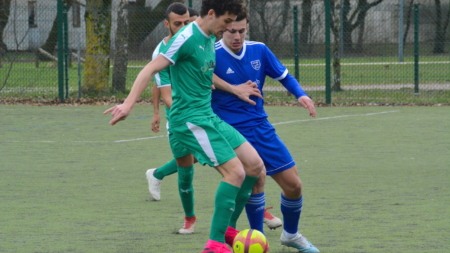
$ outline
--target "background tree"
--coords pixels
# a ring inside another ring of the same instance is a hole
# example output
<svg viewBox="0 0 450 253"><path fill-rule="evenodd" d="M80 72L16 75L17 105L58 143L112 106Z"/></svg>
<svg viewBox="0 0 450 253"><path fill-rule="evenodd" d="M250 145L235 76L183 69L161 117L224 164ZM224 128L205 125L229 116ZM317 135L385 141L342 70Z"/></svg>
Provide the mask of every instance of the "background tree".
<svg viewBox="0 0 450 253"><path fill-rule="evenodd" d="M51 30L45 42L41 47L42 49L51 54L53 54L55 51L57 44L58 31L57 29L58 27L57 18L56 16L53 22ZM46 55L41 53L38 53L39 60L44 61L49 61L53 60ZM67 9L71 9L70 8L76 0L63 0L63 2L67 7Z"/></svg>
<svg viewBox="0 0 450 253"><path fill-rule="evenodd" d="M443 19L443 8L440 0L434 0L435 4L435 19L435 35L433 51L434 54L441 54L445 52L446 32L449 24L450 16L450 7L447 11L447 14L444 22Z"/></svg>
<svg viewBox="0 0 450 253"><path fill-rule="evenodd" d="M332 91L343 91L341 87L341 66L340 61L341 57L340 50L340 24L341 26L340 17L340 12L342 11L341 6L339 0L335 1L336 0L330 0L331 10L331 26L330 28L334 38L334 42L332 47L333 59L333 65L332 63L333 71L333 78Z"/></svg>
<svg viewBox="0 0 450 253"><path fill-rule="evenodd" d="M309 45L309 41L311 32L312 14L312 12L313 0L303 0L301 7L302 9L302 19L301 28L299 36L300 52L301 55L309 55L311 52L311 46Z"/></svg>
<svg viewBox="0 0 450 253"><path fill-rule="evenodd" d="M250 40L260 41L266 44L269 48L273 48L278 40L280 39L280 36L284 31L287 25L289 14L291 9L290 4L290 0L277 1L273 0L252 0L250 3L250 20L249 26Z"/></svg>
<svg viewBox="0 0 450 253"><path fill-rule="evenodd" d="M175 2L185 2L181 0L161 0L158 5L154 8L145 6L146 0L137 0L133 8L133 12L129 16L129 41L133 43L129 43L129 52L136 55L140 55L139 51L142 44L148 36L159 24L159 23L165 19L165 11L169 5Z"/></svg>
<svg viewBox="0 0 450 253"><path fill-rule="evenodd" d="M0 0L0 57L1 58L6 51L7 51L7 47L6 45L1 38L2 38L3 33L8 21L10 12L10 6L11 0ZM0 59L0 63L1 63L1 59Z"/></svg>
<svg viewBox="0 0 450 253"><path fill-rule="evenodd" d="M365 24L365 20L368 12L371 8L380 4L384 0L377 0L370 2L367 0L357 0L357 4L353 12L351 4L353 2L349 0L342 0L342 4L341 9L342 13L343 35L343 49L344 53L355 53L353 52L361 53L363 49L363 39ZM352 38L352 32L358 28L359 28L358 38L357 40L358 42L355 48Z"/></svg>
<svg viewBox="0 0 450 253"><path fill-rule="evenodd" d="M128 20L129 8L132 8L128 0L120 0L118 9L117 22L117 27L115 41L115 47L114 62L112 83L112 87L113 91L125 92L126 88L126 80L128 60L128 40L129 24Z"/></svg>
<svg viewBox="0 0 450 253"><path fill-rule="evenodd" d="M85 68L84 80L82 85L83 93L99 93L108 89L110 62L110 52L111 12L111 0L104 0L100 1L96 0L86 0L86 7L85 17L86 29L86 45Z"/></svg>

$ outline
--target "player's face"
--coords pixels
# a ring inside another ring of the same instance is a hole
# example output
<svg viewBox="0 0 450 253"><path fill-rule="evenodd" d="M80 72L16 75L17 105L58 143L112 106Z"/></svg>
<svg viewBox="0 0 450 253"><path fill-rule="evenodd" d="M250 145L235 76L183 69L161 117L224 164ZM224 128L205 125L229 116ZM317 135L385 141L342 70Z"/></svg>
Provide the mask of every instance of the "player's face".
<svg viewBox="0 0 450 253"><path fill-rule="evenodd" d="M171 36L175 35L179 30L190 22L189 13L189 12L184 13L186 14L181 15L171 12L169 15L169 20L167 21L165 21L166 27L169 29L170 33Z"/></svg>
<svg viewBox="0 0 450 253"><path fill-rule="evenodd" d="M232 24L233 21L236 20L237 15L226 12L224 15L218 17L217 18L213 12L214 17L213 18L214 20L213 25L213 29L212 34L217 37L221 37L224 33L226 31L231 28Z"/></svg>
<svg viewBox="0 0 450 253"><path fill-rule="evenodd" d="M225 45L235 53L239 52L243 46L244 41L248 30L248 26L246 18L242 20L233 22L230 29L227 30L223 35L223 41Z"/></svg>

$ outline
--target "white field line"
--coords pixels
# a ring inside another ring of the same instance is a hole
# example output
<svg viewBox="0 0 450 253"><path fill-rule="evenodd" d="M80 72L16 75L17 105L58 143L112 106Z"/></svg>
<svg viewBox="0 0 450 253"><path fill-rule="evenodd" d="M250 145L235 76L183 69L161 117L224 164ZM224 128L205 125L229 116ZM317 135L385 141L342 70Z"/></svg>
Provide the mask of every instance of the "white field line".
<svg viewBox="0 0 450 253"><path fill-rule="evenodd" d="M162 135L158 136L148 137L140 138L125 140L112 141L115 143L125 142L136 141L151 139L166 137L169 135Z"/></svg>
<svg viewBox="0 0 450 253"><path fill-rule="evenodd" d="M325 120L332 119L350 117L363 116L380 115L378 114L394 113L399 112L399 110L394 110L396 111L389 111L374 113L361 114L351 115L344 115L329 117L320 118L312 119L300 120L283 122L275 123L271 124L273 125L280 125L294 123L301 122L314 121L321 120Z"/></svg>
<svg viewBox="0 0 450 253"><path fill-rule="evenodd" d="M395 113L400 112L400 110L396 110L394 111L388 111L372 113L360 114L348 115L344 115L329 117L310 119L300 120L281 122L271 124L274 125L281 125L301 122L316 121L321 120L325 120L341 118L349 117L368 116L385 114L390 113ZM123 140L121 140L111 141L114 143L130 142L135 141L139 141L160 138L166 137L169 135L158 135L160 136L155 136L139 138ZM55 143L59 141L57 141L4 141L7 143ZM110 141L72 141L70 142L77 143L106 143Z"/></svg>

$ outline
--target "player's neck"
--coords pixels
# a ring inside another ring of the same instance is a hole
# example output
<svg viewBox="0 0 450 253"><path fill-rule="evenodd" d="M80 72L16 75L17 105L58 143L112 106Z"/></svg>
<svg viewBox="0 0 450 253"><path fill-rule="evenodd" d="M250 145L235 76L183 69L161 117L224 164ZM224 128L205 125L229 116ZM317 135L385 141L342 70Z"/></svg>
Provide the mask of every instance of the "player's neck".
<svg viewBox="0 0 450 253"><path fill-rule="evenodd" d="M168 36L164 38L164 42L167 43L173 36L169 34Z"/></svg>
<svg viewBox="0 0 450 253"><path fill-rule="evenodd" d="M199 17L193 22L196 22L201 30L207 35L211 35L209 28L211 26L210 21L207 20L201 17Z"/></svg>

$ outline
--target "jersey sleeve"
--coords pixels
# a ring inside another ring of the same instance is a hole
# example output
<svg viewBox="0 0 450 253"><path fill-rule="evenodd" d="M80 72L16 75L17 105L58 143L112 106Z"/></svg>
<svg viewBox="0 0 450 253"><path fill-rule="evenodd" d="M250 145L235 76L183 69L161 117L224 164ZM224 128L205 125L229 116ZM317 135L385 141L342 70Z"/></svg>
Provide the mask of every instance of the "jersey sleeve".
<svg viewBox="0 0 450 253"><path fill-rule="evenodd" d="M287 76L288 72L287 68L284 66L282 64L267 46L264 46L264 53L266 62L265 67L265 69L266 75L277 81L279 81L283 79Z"/></svg>
<svg viewBox="0 0 450 253"><path fill-rule="evenodd" d="M176 64L177 61L187 57L190 55L192 46L192 40L188 40L192 34L191 30L186 31L188 30L185 29L182 33L178 33L169 40L166 47L165 46L163 50L161 50L161 54L170 61L172 65Z"/></svg>

